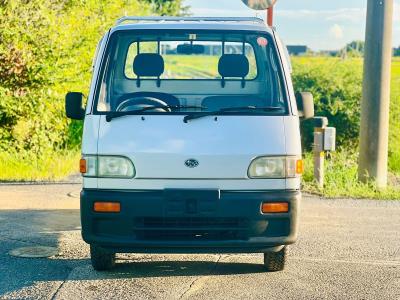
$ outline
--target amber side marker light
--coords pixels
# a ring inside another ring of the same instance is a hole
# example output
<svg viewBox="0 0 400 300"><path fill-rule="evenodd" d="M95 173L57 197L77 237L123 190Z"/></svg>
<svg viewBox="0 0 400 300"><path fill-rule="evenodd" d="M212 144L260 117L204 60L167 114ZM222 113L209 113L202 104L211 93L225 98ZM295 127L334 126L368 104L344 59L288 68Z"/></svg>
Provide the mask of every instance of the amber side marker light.
<svg viewBox="0 0 400 300"><path fill-rule="evenodd" d="M120 203L116 202L95 202L93 208L94 211L97 212L104 212L113 213L117 213L121 211Z"/></svg>
<svg viewBox="0 0 400 300"><path fill-rule="evenodd" d="M301 175L303 174L304 170L304 161L302 160L297 160L296 163L296 174Z"/></svg>
<svg viewBox="0 0 400 300"><path fill-rule="evenodd" d="M84 174L85 172L86 174L87 170L86 160L82 158L83 159L80 159L79 165L80 173Z"/></svg>
<svg viewBox="0 0 400 300"><path fill-rule="evenodd" d="M289 210L289 204L286 202L279 202L275 203L263 203L261 209L262 213L287 213Z"/></svg>

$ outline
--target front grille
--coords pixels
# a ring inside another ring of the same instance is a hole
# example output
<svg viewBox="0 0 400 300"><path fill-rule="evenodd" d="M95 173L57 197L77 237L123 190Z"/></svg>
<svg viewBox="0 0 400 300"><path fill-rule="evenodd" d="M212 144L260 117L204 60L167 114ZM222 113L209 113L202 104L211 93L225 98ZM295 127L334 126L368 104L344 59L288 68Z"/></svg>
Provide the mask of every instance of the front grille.
<svg viewBox="0 0 400 300"><path fill-rule="evenodd" d="M169 217L165 218L153 217L147 217L143 218L136 218L134 222L134 231L138 239L147 240L221 240L246 239L248 230L248 220L241 218L215 218L193 217L185 217L179 218Z"/></svg>
<svg viewBox="0 0 400 300"><path fill-rule="evenodd" d="M195 228L210 227L239 228L247 226L247 220L242 218L216 218L194 217L169 217L165 218L161 217L147 217L143 218L135 218L135 224L140 226L147 227L154 227L173 228L182 229L182 227L191 227Z"/></svg>

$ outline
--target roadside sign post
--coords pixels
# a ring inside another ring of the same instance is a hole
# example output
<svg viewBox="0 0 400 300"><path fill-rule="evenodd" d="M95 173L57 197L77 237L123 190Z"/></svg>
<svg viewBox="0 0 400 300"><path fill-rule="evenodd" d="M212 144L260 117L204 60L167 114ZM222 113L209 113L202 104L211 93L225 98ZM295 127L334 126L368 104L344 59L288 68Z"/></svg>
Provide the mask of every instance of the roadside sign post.
<svg viewBox="0 0 400 300"><path fill-rule="evenodd" d="M325 129L328 124L328 119L325 117L314 117L314 142L313 146L314 168L314 178L319 188L323 189L324 183L324 163L325 159L324 140L324 135Z"/></svg>
<svg viewBox="0 0 400 300"><path fill-rule="evenodd" d="M273 6L277 1L278 0L242 0L243 3L250 8L256 10L265 10Z"/></svg>
<svg viewBox="0 0 400 300"><path fill-rule="evenodd" d="M323 190L324 184L324 178L325 158L326 152L332 152L336 150L336 128L332 127L328 127L328 119L325 117L314 117L314 142L313 146L314 168L314 178L319 188Z"/></svg>
<svg viewBox="0 0 400 300"><path fill-rule="evenodd" d="M273 7L277 0L242 0L243 3L250 8L256 10L267 10L267 25L272 27L273 25Z"/></svg>
<svg viewBox="0 0 400 300"><path fill-rule="evenodd" d="M272 5L271 7L267 9L267 22L268 26L272 27L273 25L273 15L274 9Z"/></svg>
<svg viewBox="0 0 400 300"><path fill-rule="evenodd" d="M314 142L313 146L314 162L314 178L319 188L322 189L324 186L324 169L325 157L326 151L336 151L336 128L331 127L327 127L328 123L328 119L325 117L314 117ZM267 25L273 27L273 13L274 5L277 0L241 0L245 5L253 9L258 10L267 10Z"/></svg>
<svg viewBox="0 0 400 300"><path fill-rule="evenodd" d="M321 190L324 186L324 177L325 153L323 149L323 141L324 137L323 128L316 128L318 127L314 128L314 143L313 147L314 167L314 178L317 185Z"/></svg>
<svg viewBox="0 0 400 300"><path fill-rule="evenodd" d="M377 188L383 188L387 186L389 113L390 95L390 80L392 49L393 0L368 0L364 66L363 94L361 108L360 149L359 170L358 168L359 179L364 182L371 180L375 181Z"/></svg>

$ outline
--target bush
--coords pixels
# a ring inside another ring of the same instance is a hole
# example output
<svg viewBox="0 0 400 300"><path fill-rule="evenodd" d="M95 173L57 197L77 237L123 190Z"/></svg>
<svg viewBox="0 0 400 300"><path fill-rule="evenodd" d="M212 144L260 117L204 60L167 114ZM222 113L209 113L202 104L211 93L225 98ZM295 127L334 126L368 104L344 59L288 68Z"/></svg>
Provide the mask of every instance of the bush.
<svg viewBox="0 0 400 300"><path fill-rule="evenodd" d="M314 94L316 111L316 116L324 116L328 117L330 125L337 128L338 144L339 148L356 153L358 149L360 118L360 106L362 94L362 59L358 58L343 60L338 58L320 57L314 57L300 58L296 57L292 58L294 69L293 78L296 91L310 91ZM389 164L390 170L396 173L400 173L400 66L400 59L394 58L392 62L391 100L390 113L389 152ZM310 150L313 140L313 126L312 121L307 121L302 123L303 138L303 145L306 150Z"/></svg>
<svg viewBox="0 0 400 300"><path fill-rule="evenodd" d="M343 146L352 147L357 146L358 141L360 118L360 103L362 92L362 66L360 60L347 60L343 61L338 58L298 58L293 60L293 76L294 86L296 91L309 91L313 93L315 104L315 115L328 117L329 125L337 128L337 142L339 147ZM313 125L312 121L307 121L302 124L303 138L303 144L306 149L310 149L313 142Z"/></svg>
<svg viewBox="0 0 400 300"><path fill-rule="evenodd" d="M67 91L77 90L87 94L90 81L92 59L98 41L104 33L121 15L128 14L138 15L151 13L148 5L134 0L32 0L14 0L12 1L0 1L0 24L7 24L0 32L0 151L32 152L39 155L51 150L76 147L80 142L81 124L68 121L64 113L64 96Z"/></svg>
<svg viewBox="0 0 400 300"><path fill-rule="evenodd" d="M52 97L50 89L43 87L39 90L32 90L28 89L16 96L12 91L13 90L0 87L0 150L10 152L10 148L17 152L32 152L37 154L41 154L45 151L56 148L62 148L66 142L64 134L67 128L67 121L64 116L63 109L63 103Z"/></svg>
<svg viewBox="0 0 400 300"><path fill-rule="evenodd" d="M392 69L391 92L390 119L390 125L389 148L389 165L391 170L396 172L400 174L400 110L400 58L395 58L392 62Z"/></svg>
<svg viewBox="0 0 400 300"><path fill-rule="evenodd" d="M187 15L189 11L189 7L184 5L182 0L139 0L141 1L150 5L150 6L154 12L163 16L166 15L166 16L171 15Z"/></svg>

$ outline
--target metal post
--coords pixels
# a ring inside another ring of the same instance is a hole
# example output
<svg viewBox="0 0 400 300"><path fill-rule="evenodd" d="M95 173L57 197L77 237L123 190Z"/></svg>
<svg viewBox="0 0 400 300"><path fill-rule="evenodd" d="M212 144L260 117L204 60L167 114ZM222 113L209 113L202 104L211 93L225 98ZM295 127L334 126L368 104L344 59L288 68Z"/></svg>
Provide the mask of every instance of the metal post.
<svg viewBox="0 0 400 300"><path fill-rule="evenodd" d="M325 117L315 117L314 120L314 143L313 147L314 159L314 178L319 188L323 189L324 185L324 162L325 158L324 145L324 135L325 129L328 124L328 119Z"/></svg>
<svg viewBox="0 0 400 300"><path fill-rule="evenodd" d="M361 108L360 151L359 168L358 172L360 180L364 182L370 180L374 180L379 189L387 186L388 141L389 119L390 89L390 81L392 46L393 1L394 0L368 0L365 50L364 69L363 94Z"/></svg>
<svg viewBox="0 0 400 300"><path fill-rule="evenodd" d="M314 147L313 151L314 155L314 178L318 186L321 190L324 186L324 164L325 154L322 148L323 144L323 139L324 135L323 130L322 128L315 128L314 135Z"/></svg>
<svg viewBox="0 0 400 300"><path fill-rule="evenodd" d="M274 9L272 5L271 7L267 9L267 22L268 26L272 27L273 25L273 11Z"/></svg>

